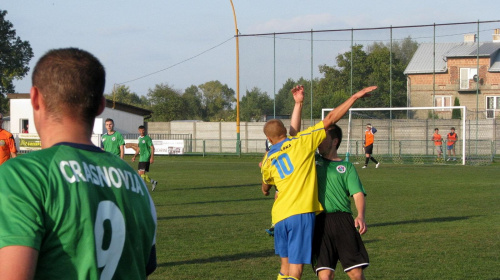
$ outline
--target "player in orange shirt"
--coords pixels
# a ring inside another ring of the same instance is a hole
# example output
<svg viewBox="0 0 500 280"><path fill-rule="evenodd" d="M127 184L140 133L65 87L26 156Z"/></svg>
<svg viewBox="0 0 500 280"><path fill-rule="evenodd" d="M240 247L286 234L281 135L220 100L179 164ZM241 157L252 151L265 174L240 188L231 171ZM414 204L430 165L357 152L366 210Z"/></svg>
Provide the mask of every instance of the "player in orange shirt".
<svg viewBox="0 0 500 280"><path fill-rule="evenodd" d="M371 160L376 164L376 168L378 168L380 164L376 159L372 156L374 139L374 135L377 131L369 122L366 127L365 136L364 146L366 158L365 159L365 163L363 167L361 168L367 168L367 166L369 162L369 160Z"/></svg>
<svg viewBox="0 0 500 280"><path fill-rule="evenodd" d="M455 128L453 127L451 127L451 131L447 134L447 143L448 157L447 161L453 160L456 161L455 144L458 139L458 135L455 132ZM453 159L451 156L451 152L453 152Z"/></svg>
<svg viewBox="0 0 500 280"><path fill-rule="evenodd" d="M433 136L431 140L435 142L434 143L438 156L437 158L438 160L442 158L442 138L440 134L439 133L439 129L435 127Z"/></svg>
<svg viewBox="0 0 500 280"><path fill-rule="evenodd" d="M1 126L3 122L3 116L0 112L0 165L4 163L6 161L11 158L15 158L17 155L17 151L14 140L13 135L9 132L1 128Z"/></svg>

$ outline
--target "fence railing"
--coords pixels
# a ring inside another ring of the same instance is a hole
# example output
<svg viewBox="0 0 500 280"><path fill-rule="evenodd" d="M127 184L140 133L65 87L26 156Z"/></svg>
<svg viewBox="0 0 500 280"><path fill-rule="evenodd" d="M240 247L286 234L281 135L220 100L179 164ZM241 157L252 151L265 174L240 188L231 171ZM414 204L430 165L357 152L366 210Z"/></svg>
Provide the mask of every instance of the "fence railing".
<svg viewBox="0 0 500 280"><path fill-rule="evenodd" d="M261 139L246 139L239 142L235 139L193 139L190 134L148 134L154 140L184 140L184 149L183 153L187 155L235 155L246 154L263 155L265 152L265 140ZM374 157L408 159L417 157L431 160L437 158L437 152L433 142L429 140L377 140L374 144L373 153ZM466 150L465 155L466 159L477 159L490 162L500 160L500 141L490 140L466 140ZM350 156L356 160L364 158L363 140L351 140L350 145ZM456 144L455 152L457 157L463 158L462 150L459 148L462 144L460 139ZM347 151L347 146L343 142L338 151L339 155L345 155ZM138 134L127 134L123 136L127 139L137 139ZM445 160L447 157L447 148L444 140L442 147ZM18 135L14 135L14 136L19 144ZM19 151L19 153L26 153L30 151Z"/></svg>

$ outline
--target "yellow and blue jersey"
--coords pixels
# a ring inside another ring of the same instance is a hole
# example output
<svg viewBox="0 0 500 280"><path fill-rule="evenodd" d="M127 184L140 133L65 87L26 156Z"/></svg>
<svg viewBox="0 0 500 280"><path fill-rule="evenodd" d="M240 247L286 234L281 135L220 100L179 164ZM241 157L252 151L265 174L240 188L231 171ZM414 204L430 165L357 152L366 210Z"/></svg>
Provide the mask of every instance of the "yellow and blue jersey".
<svg viewBox="0 0 500 280"><path fill-rule="evenodd" d="M322 121L304 131L300 132L295 136L291 136L280 142L273 145L267 154L263 162L261 170L263 180L266 184L275 185L279 191L278 196L274 203L272 211L272 220L273 224L294 215L313 212L320 213L323 209L318 200L317 180L314 154L318 146L326 137L323 123Z"/></svg>

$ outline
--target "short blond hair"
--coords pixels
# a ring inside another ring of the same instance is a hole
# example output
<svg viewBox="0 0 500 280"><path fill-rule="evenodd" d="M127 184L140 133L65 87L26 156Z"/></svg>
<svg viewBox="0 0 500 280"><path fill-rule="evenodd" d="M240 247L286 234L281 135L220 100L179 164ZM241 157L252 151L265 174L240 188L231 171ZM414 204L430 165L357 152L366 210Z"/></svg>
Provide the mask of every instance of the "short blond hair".
<svg viewBox="0 0 500 280"><path fill-rule="evenodd" d="M263 130L266 137L273 138L279 137L286 136L287 132L287 131L282 121L277 119L272 119L267 122L264 126Z"/></svg>

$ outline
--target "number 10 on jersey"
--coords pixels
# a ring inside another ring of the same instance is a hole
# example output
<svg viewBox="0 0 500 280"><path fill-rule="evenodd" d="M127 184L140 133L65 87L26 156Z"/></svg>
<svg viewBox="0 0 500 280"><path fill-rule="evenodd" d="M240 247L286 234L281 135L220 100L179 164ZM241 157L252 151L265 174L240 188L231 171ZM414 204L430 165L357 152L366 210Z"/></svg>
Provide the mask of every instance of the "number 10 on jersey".
<svg viewBox="0 0 500 280"><path fill-rule="evenodd" d="M272 160L272 165L276 167L281 179L283 179L294 171L294 167L288 155L289 154L282 154L277 157L277 158Z"/></svg>

